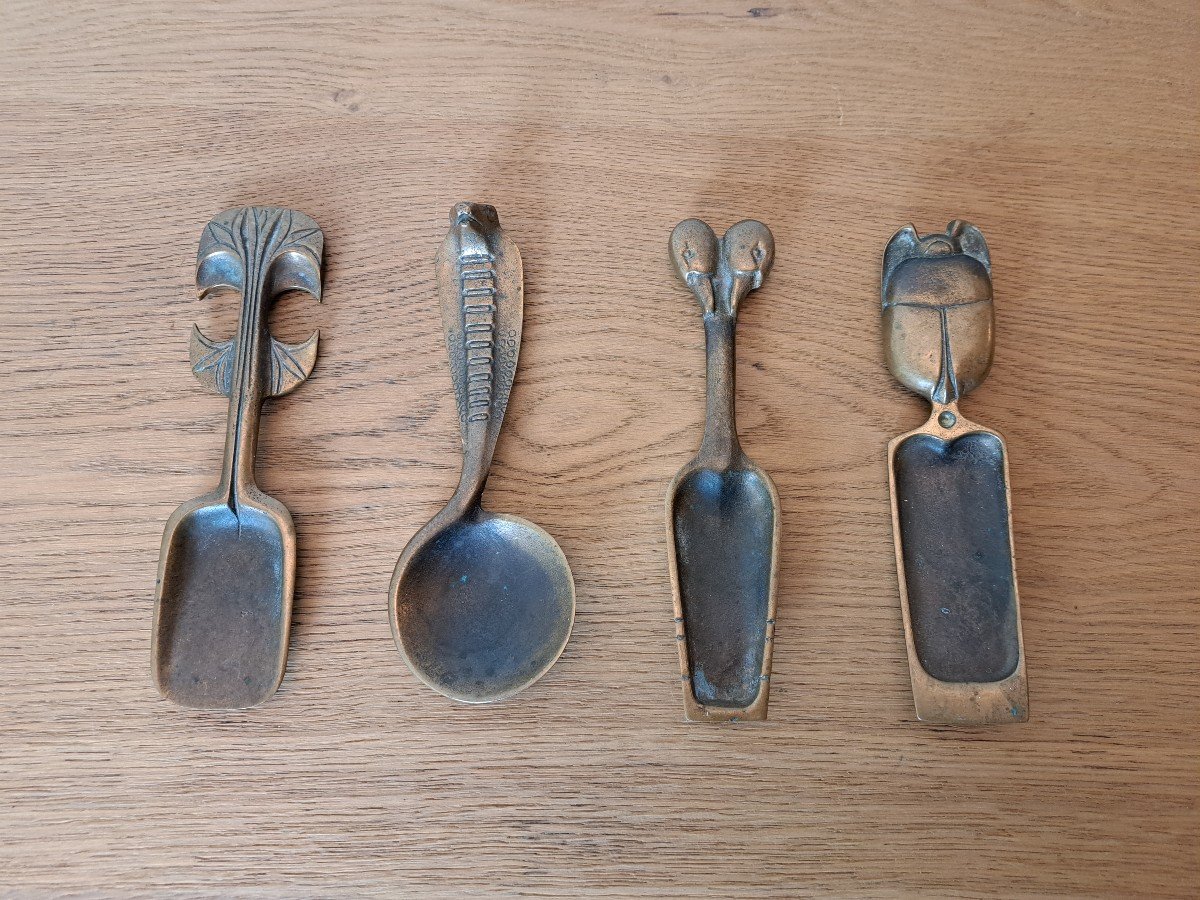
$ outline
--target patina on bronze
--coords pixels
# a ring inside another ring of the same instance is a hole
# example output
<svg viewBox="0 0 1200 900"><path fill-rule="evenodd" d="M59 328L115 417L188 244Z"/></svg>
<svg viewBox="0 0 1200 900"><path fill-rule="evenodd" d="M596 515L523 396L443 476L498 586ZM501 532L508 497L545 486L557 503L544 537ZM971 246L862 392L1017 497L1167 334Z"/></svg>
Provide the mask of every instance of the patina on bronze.
<svg viewBox="0 0 1200 900"><path fill-rule="evenodd" d="M1026 721L1028 698L1012 541L1011 506L1006 448L1000 434L964 419L957 407L961 397L984 381L992 362L994 317L990 256L981 231L966 222L953 221L944 233L919 236L911 225L899 230L889 241L883 258L882 291L884 345L888 367L896 379L931 402L932 412L924 426L890 441L888 455L897 570L916 712L922 721L974 725Z"/></svg>
<svg viewBox="0 0 1200 900"><path fill-rule="evenodd" d="M200 239L196 279L201 298L219 287L239 291L243 300L237 333L230 340L212 341L194 327L189 348L193 372L205 386L230 398L222 475L216 490L181 505L166 523L160 554L152 640L154 678L163 696L188 708L246 709L265 701L277 688L285 672L295 573L295 530L288 508L256 487L254 465L260 409L265 398L285 395L307 379L316 361L318 333L297 346L279 342L267 330L267 309L273 297L288 290L302 290L321 300L322 232L310 217L288 209L253 207L225 211L209 222Z"/></svg>
<svg viewBox="0 0 1200 900"><path fill-rule="evenodd" d="M699 302L703 315L707 349L707 400L705 429L698 454L678 472L667 493L668 548L686 718L690 721L764 720L767 714L780 534L779 498L771 479L741 450L735 420L735 331L739 305L749 292L760 287L774 260L774 238L765 224L747 220L733 225L719 241L709 225L691 218L678 224L672 233L668 250L678 273Z"/></svg>
<svg viewBox="0 0 1200 900"><path fill-rule="evenodd" d="M390 608L393 633L400 652L418 679L450 698L467 703L484 703L512 697L542 676L560 656L569 638L575 610L574 582L566 558L554 540L538 526L518 517L485 512L481 500L517 367L523 319L523 278L520 251L501 229L494 207L462 202L450 212L451 227L436 260L438 290L463 444L463 462L459 484L446 507L412 538L399 559L390 588Z"/></svg>

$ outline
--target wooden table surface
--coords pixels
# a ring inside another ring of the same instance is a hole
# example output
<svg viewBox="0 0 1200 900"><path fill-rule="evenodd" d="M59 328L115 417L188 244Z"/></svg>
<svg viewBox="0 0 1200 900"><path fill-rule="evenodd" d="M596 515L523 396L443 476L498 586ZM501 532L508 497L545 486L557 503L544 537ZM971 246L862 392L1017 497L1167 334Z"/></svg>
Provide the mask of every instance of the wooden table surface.
<svg viewBox="0 0 1200 900"><path fill-rule="evenodd" d="M0 429L0 886L13 895L601 894L607 896L1195 896L1198 873L1198 427L1198 7L1193 3L818 2L754 8L713 0L575 6L550 3L116 3L7 0L0 46ZM901 224L935 231L957 216L980 225L993 251L998 320L996 367L962 409L1008 438L1032 715L1027 725L961 731L914 722L898 600L885 465L885 442L923 421L926 407L892 380L882 364L878 301L881 249ZM196 299L192 265L201 228L220 209L248 203L289 205L313 215L326 232L326 303L287 299L273 320L285 340L322 328L321 356L311 381L265 411L259 480L294 513L300 550L289 672L277 696L251 712L181 711L158 697L149 676L149 631L161 527L176 505L213 485L224 435L225 399L204 392L188 371L188 328L230 334L236 304ZM389 576L404 542L443 504L457 478L458 440L431 263L453 202L494 202L526 259L526 316L521 365L487 500L539 523L561 543L574 571L579 604L573 637L557 667L518 699L488 708L458 707L418 683L395 652L385 608ZM676 281L664 253L670 227L688 215L725 226L752 215L775 231L777 267L740 319L739 402L744 446L778 484L784 520L771 720L713 728L683 724L664 534L664 489L698 444L703 407L703 332L695 303Z"/></svg>

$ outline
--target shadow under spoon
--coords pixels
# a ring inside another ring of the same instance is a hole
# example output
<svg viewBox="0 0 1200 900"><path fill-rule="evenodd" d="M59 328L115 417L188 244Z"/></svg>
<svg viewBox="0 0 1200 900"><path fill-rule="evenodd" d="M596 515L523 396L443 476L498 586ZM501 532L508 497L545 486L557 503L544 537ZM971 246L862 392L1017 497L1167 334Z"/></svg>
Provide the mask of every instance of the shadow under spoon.
<svg viewBox="0 0 1200 900"><path fill-rule="evenodd" d="M511 697L541 677L561 655L571 632L575 605L574 584L566 558L555 541L541 528L517 516L489 513L481 507L481 499L517 366L523 315L522 264L518 248L501 230L494 207L461 203L451 211L451 227L437 258L437 282L463 440L463 464L459 484L448 505L413 537L399 559L391 585L390 606L393 631L400 652L418 679L446 696L466 703L484 703Z"/></svg>
<svg viewBox="0 0 1200 900"><path fill-rule="evenodd" d="M706 334L707 392L705 432L698 454L676 475L667 496L669 550L684 685L685 715L692 722L766 718L779 536L779 500L770 478L744 454L738 440L735 418L735 334L738 305L747 293L760 285L773 260L773 239L763 224L746 220L731 227L720 242L706 223L686 219L673 231L669 250L679 273L701 304Z"/></svg>

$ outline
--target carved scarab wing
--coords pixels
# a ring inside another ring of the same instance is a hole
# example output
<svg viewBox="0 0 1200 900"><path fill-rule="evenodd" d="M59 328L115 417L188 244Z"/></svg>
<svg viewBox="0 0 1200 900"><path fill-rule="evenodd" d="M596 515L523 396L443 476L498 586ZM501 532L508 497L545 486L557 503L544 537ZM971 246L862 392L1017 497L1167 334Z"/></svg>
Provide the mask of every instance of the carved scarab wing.
<svg viewBox="0 0 1200 900"><path fill-rule="evenodd" d="M950 223L945 232L919 236L911 224L897 232L890 240L884 254L882 290L885 354L888 368L901 383L935 403L952 404L983 381L992 365L994 313L989 253L982 234L975 226L957 220Z"/></svg>
<svg viewBox="0 0 1200 900"><path fill-rule="evenodd" d="M523 315L523 271L520 250L501 227L496 209L488 204L459 203L450 211L451 226L436 258L437 280L451 373L464 443L472 423L485 428L488 459L497 441L517 368Z"/></svg>

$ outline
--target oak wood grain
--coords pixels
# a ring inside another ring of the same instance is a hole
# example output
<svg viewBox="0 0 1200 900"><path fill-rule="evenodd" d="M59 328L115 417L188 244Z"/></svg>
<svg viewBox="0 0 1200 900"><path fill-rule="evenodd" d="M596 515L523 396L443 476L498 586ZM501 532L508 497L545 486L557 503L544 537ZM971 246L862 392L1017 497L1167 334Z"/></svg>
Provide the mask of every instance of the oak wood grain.
<svg viewBox="0 0 1200 900"><path fill-rule="evenodd" d="M611 896L1194 896L1198 884L1200 451L1197 7L1191 2L812 2L756 7L715 0L609 3L7 2L0 37L0 255L0 886L13 895L589 894ZM1028 725L966 732L913 721L892 547L884 445L925 416L882 365L878 316L879 254L897 226L939 229L956 216L980 225L993 252L998 316L997 365L962 411L1008 439L1032 717ZM327 235L325 304L288 299L273 318L283 340L322 328L321 356L310 382L265 410L259 462L262 485L291 508L300 534L297 605L287 679L265 707L230 715L182 711L159 699L149 679L149 625L161 527L177 503L211 487L220 458L225 400L202 391L187 369L187 329L228 334L236 304L196 300L192 268L199 231L216 211L250 202L292 206L313 215ZM457 477L456 423L431 266L450 205L464 198L495 203L526 261L526 319L521 364L489 489L490 506L535 520L558 539L574 569L579 603L574 636L558 666L519 699L489 708L459 708L417 683L394 650L385 609L389 574L405 541L447 498ZM778 264L741 314L738 410L745 448L778 484L784 522L771 717L763 726L701 727L682 723L664 531L663 491L699 441L703 402L703 328L665 258L670 227L693 214L720 228L752 215L775 230Z"/></svg>

